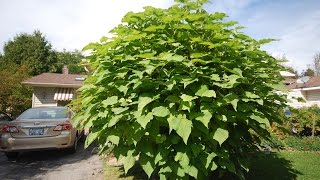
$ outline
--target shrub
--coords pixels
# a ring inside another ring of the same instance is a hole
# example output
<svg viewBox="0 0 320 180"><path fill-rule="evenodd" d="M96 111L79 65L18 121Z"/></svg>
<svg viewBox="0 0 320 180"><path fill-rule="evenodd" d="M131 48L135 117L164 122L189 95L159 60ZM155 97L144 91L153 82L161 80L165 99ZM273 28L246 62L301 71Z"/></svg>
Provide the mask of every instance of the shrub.
<svg viewBox="0 0 320 180"><path fill-rule="evenodd" d="M91 49L92 55L87 58L88 63L95 69L92 75L88 77L77 101L79 111L74 119L75 125L92 129L86 140L86 146L96 139L102 153L110 147L117 158L124 158L124 168L126 173L135 163L136 159L149 177L158 175L160 179L182 179L190 176L199 179L210 176L211 172L223 175L224 172L231 172L244 179L243 171L248 170L247 161L247 153L256 150L255 143L259 142L259 138L268 136L267 127L274 121L279 122L276 111L284 105L284 99L275 93L274 89L281 81L278 73L281 68L277 60L258 48L271 39L255 40L240 32L241 27L234 21L228 22L223 19L227 16L222 13L208 13L201 7L208 1L204 0L195 1L180 0L177 4L167 9L145 7L143 12L136 13L130 12L122 19L122 24L112 30L113 38L103 37L100 43L91 43L83 49Z"/></svg>
<svg viewBox="0 0 320 180"><path fill-rule="evenodd" d="M302 137L290 136L282 140L285 145L286 148L295 149L295 150L310 151L320 151L320 137L316 137L312 139L313 138L307 137Z"/></svg>
<svg viewBox="0 0 320 180"><path fill-rule="evenodd" d="M293 127L296 131L296 134L304 136L310 136L312 135L313 121L315 121L315 135L320 135L320 108L318 106L314 106L310 107L306 107L297 109L291 108L292 116L288 118L284 118L286 119L284 120L288 122L287 127L290 131Z"/></svg>

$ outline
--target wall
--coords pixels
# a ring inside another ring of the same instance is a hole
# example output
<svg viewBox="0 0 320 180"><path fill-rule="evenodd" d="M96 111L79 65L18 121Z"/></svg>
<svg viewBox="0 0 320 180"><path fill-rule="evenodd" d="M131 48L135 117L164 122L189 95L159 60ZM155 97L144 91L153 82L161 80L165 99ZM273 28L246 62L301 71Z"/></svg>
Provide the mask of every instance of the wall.
<svg viewBox="0 0 320 180"><path fill-rule="evenodd" d="M306 92L306 99L310 105L315 105L315 104L320 106L320 90L309 90L304 92Z"/></svg>
<svg viewBox="0 0 320 180"><path fill-rule="evenodd" d="M50 106L57 106L57 102L54 99L54 95L56 91L56 88L48 87L34 87L33 90L33 98L32 105L33 107Z"/></svg>
<svg viewBox="0 0 320 180"><path fill-rule="evenodd" d="M292 89L288 94L288 101L289 101L288 105L297 108L304 107L308 107L313 105L317 105L320 106L320 90L314 90L302 91L299 89ZM307 102L299 102L295 99L298 98L300 98L299 97L304 99Z"/></svg>

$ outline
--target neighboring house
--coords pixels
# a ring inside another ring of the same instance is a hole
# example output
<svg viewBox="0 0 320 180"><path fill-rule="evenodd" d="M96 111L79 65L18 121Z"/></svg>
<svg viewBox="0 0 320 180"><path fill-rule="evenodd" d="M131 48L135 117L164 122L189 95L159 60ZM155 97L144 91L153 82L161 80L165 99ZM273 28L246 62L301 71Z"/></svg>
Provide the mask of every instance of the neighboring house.
<svg viewBox="0 0 320 180"><path fill-rule="evenodd" d="M295 83L297 79L296 80L296 75L290 72L284 71L280 71L280 77L281 75L284 79L284 81L283 81L285 85L289 85Z"/></svg>
<svg viewBox="0 0 320 180"><path fill-rule="evenodd" d="M289 104L290 106L298 108L303 107L308 107L313 105L317 105L320 106L320 76L314 76L304 83L298 83L296 82L291 84L287 86L290 90L288 94ZM298 98L302 98L305 102L300 102L296 99Z"/></svg>
<svg viewBox="0 0 320 180"><path fill-rule="evenodd" d="M64 106L69 103L73 99L75 99L77 95L76 90L83 85L83 81L86 77L83 75L68 74L68 68L64 66L62 74L52 73L44 73L26 80L21 83L24 85L30 86L33 88L32 107L53 106Z"/></svg>

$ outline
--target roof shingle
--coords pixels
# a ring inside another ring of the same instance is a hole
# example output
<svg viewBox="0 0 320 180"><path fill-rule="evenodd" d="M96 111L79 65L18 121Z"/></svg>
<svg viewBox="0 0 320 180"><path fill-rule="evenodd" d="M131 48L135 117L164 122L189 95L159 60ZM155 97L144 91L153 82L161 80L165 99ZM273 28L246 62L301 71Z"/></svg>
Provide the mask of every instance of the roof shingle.
<svg viewBox="0 0 320 180"><path fill-rule="evenodd" d="M292 89L304 88L315 87L320 86L320 76L315 76L311 77L306 83L298 83L296 82L287 86L289 87L287 88Z"/></svg>
<svg viewBox="0 0 320 180"><path fill-rule="evenodd" d="M70 74L66 74L48 73L45 73L38 75L26 80L22 82L22 84L32 86L40 86L49 87L47 86L54 87L81 87L83 84L83 80L77 79L80 78L85 78L85 75Z"/></svg>

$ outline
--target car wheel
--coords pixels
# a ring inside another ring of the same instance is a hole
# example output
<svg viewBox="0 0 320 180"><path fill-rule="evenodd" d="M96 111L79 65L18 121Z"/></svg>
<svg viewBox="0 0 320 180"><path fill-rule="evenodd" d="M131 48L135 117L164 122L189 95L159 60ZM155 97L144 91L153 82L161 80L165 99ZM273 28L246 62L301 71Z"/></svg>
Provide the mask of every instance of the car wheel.
<svg viewBox="0 0 320 180"><path fill-rule="evenodd" d="M19 154L18 152L5 152L5 154L8 159L9 160L13 160L17 158Z"/></svg>
<svg viewBox="0 0 320 180"><path fill-rule="evenodd" d="M69 148L67 150L68 153L73 154L77 151L78 141L78 136L76 136L75 139L74 144Z"/></svg>

